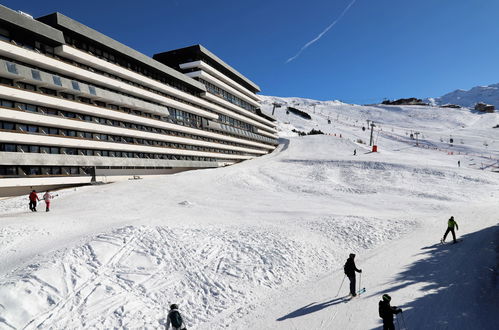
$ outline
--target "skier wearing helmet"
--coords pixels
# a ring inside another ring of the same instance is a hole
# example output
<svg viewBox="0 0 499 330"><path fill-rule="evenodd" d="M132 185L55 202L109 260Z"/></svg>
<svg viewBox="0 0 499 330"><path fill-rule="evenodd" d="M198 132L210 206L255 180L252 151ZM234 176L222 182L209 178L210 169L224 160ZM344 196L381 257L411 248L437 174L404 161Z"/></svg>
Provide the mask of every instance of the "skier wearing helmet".
<svg viewBox="0 0 499 330"><path fill-rule="evenodd" d="M452 233L453 238L453 242L454 244L457 243L456 237L454 229L454 226L457 231L458 229L458 225L453 216L452 215L448 221L448 227L441 241L441 243L444 243L449 232Z"/></svg>
<svg viewBox="0 0 499 330"><path fill-rule="evenodd" d="M384 294L381 301L379 301L379 315L383 320L383 330L395 330L395 327L393 321L393 315L398 314L402 312L402 309L399 308L395 306L391 306L390 304L391 298L388 294Z"/></svg>
<svg viewBox="0 0 499 330"><path fill-rule="evenodd" d="M174 304L170 305L170 310L167 317L166 329L169 330L171 324L173 330L187 330L179 311L178 310L178 306L177 304Z"/></svg>
<svg viewBox="0 0 499 330"><path fill-rule="evenodd" d="M355 255L356 254L351 253L344 266L344 271L345 275L349 278L350 282L350 294L355 297L357 295L356 290L356 276L355 272L363 273L362 272L362 270L357 269L357 268L354 261Z"/></svg>

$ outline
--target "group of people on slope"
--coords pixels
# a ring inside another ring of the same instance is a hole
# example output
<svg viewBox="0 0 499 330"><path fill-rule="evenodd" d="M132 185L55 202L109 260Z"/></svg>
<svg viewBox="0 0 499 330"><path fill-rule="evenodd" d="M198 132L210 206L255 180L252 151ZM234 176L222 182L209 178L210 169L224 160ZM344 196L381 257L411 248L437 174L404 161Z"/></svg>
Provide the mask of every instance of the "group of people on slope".
<svg viewBox="0 0 499 330"><path fill-rule="evenodd" d="M383 330L395 330L394 321L394 315L402 313L402 309L396 306L390 306L391 296L387 294L383 294L382 299L379 303L379 315L383 321ZM362 270L357 268L354 260L356 255L351 253L344 266L344 270L345 276L349 278L350 284L350 295L353 297L357 296L358 292L356 290L356 272L362 273ZM453 239L453 243L457 243L456 237L454 229L458 230L458 225L453 216L451 216L448 221L448 226L446 231L442 239L441 238L441 243L444 243L446 238L449 233L452 233Z"/></svg>
<svg viewBox="0 0 499 330"><path fill-rule="evenodd" d="M391 298L388 294L384 294L381 301L379 303L379 315L383 321L383 330L395 330L393 319L394 320L393 316L402 312L402 309L395 306L390 305ZM356 272L362 273L362 270L357 268L354 260L356 255L351 253L344 266L344 270L345 276L349 278L350 284L350 295L353 297L357 296L358 292L356 290Z"/></svg>
<svg viewBox="0 0 499 330"><path fill-rule="evenodd" d="M32 191L29 195L29 209L33 212L37 212L37 202L41 200L40 199L37 194L36 190L32 190ZM49 190L48 189L42 197L45 203L46 207L46 212L50 212L50 207L51 201L56 195L55 196L51 194Z"/></svg>

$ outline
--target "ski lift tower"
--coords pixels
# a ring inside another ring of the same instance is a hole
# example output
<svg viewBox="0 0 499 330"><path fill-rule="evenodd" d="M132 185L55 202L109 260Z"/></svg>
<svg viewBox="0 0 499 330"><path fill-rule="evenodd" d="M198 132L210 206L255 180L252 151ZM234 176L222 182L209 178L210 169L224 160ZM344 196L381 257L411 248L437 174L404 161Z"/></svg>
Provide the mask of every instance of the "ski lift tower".
<svg viewBox="0 0 499 330"><path fill-rule="evenodd" d="M280 108L282 105L279 103L274 102L273 104L273 108L272 115L274 115L275 109L276 108Z"/></svg>
<svg viewBox="0 0 499 330"><path fill-rule="evenodd" d="M373 123L375 122L371 122L370 124L371 128L370 139L370 144L368 145L372 146L373 144L373 131L374 127L375 127L377 126Z"/></svg>

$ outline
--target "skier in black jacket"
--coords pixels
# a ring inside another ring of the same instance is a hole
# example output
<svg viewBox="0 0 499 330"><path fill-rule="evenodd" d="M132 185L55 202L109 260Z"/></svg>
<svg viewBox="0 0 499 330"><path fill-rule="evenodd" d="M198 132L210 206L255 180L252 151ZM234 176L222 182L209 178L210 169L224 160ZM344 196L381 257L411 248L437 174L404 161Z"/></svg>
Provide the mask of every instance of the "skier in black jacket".
<svg viewBox="0 0 499 330"><path fill-rule="evenodd" d="M402 309L399 308L395 306L390 306L391 297L387 294L384 294L381 301L379 301L379 315L383 320L383 330L395 330L395 327L393 321L393 315L398 314L402 312Z"/></svg>
<svg viewBox="0 0 499 330"><path fill-rule="evenodd" d="M345 275L349 278L350 282L350 293L352 296L356 296L356 277L355 272L363 273L362 272L362 270L357 269L357 268L354 261L355 255L356 254L350 254L344 266L344 271Z"/></svg>

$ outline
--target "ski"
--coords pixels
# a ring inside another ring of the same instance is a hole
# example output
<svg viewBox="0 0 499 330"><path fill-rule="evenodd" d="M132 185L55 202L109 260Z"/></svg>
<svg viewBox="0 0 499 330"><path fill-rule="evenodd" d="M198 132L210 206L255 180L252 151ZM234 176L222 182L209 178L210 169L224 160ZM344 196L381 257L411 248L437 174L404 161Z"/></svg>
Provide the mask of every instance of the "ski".
<svg viewBox="0 0 499 330"><path fill-rule="evenodd" d="M361 288L361 289L357 291L357 295L359 295L366 292L366 288L364 287L365 288Z"/></svg>

